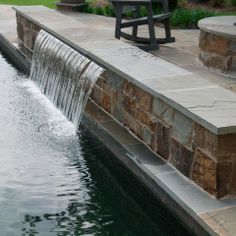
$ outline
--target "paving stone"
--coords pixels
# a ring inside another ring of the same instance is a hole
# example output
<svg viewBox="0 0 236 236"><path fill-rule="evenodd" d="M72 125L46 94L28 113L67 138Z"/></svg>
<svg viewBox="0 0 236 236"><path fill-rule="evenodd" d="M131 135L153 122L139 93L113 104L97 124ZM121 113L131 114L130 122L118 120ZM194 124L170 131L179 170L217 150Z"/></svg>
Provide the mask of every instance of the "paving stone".
<svg viewBox="0 0 236 236"><path fill-rule="evenodd" d="M215 232L217 235L234 236L236 231L236 226L235 222L236 214L236 207L229 207L227 208L202 214L200 216Z"/></svg>
<svg viewBox="0 0 236 236"><path fill-rule="evenodd" d="M186 181L186 178L177 172L169 172L171 173L156 174L156 181L161 183L166 190L168 192L172 194L177 202L186 209L187 206L189 213L193 214L194 212L198 215L202 213L208 212L213 210L217 210L221 209L225 207L230 207L235 204L235 200L218 200L211 197L205 192L197 188L188 181Z"/></svg>
<svg viewBox="0 0 236 236"><path fill-rule="evenodd" d="M177 110L186 115L198 123L201 124L209 130L214 133L219 134L231 133L236 131L236 127L234 125L236 113L236 94L230 91L226 91L223 87L214 86L210 87L191 89L182 89L174 91L162 91L161 93L166 97L170 104L170 105L174 106Z"/></svg>

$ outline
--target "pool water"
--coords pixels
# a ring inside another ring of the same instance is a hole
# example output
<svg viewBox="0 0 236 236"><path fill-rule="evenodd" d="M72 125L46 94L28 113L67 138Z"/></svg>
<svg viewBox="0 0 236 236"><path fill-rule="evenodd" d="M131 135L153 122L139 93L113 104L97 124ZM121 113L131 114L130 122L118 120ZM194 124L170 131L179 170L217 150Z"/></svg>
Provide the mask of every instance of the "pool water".
<svg viewBox="0 0 236 236"><path fill-rule="evenodd" d="M85 129L76 132L74 125L65 118L49 101L39 90L36 85L23 74L18 71L0 55L0 156L0 235L59 235L165 235L190 235L177 219L172 215L140 184L136 180L115 158L112 154Z"/></svg>

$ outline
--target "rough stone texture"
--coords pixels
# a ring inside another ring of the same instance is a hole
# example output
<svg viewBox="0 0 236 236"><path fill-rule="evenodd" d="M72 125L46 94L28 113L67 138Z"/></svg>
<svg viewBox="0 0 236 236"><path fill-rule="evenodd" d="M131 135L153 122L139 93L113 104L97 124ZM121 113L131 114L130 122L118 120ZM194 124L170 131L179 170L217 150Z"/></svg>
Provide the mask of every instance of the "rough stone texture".
<svg viewBox="0 0 236 236"><path fill-rule="evenodd" d="M227 135L222 135L218 136L218 144L217 159L221 161L224 160L232 160L236 161L236 135L234 134L229 134Z"/></svg>
<svg viewBox="0 0 236 236"><path fill-rule="evenodd" d="M197 147L200 148L210 154L211 156L216 157L217 153L217 145L218 141L217 140L217 136L200 125L196 123L194 124L193 141L193 148L196 149Z"/></svg>
<svg viewBox="0 0 236 236"><path fill-rule="evenodd" d="M110 95L104 92L102 96L102 106L106 111L110 113L111 111L111 101L112 103L111 96Z"/></svg>
<svg viewBox="0 0 236 236"><path fill-rule="evenodd" d="M168 127L162 123L161 122L157 122L156 125L156 152L160 155L165 159L168 160L169 156L170 142L170 131L169 127Z"/></svg>
<svg viewBox="0 0 236 236"><path fill-rule="evenodd" d="M137 120L151 128L153 130L157 119L151 114L140 107L137 107L136 114L136 116L135 116Z"/></svg>
<svg viewBox="0 0 236 236"><path fill-rule="evenodd" d="M17 21L17 32L19 40L20 40L24 47L29 48L27 49L33 50L35 40L40 29L36 24L32 24L29 20L17 14L16 13Z"/></svg>
<svg viewBox="0 0 236 236"><path fill-rule="evenodd" d="M213 195L216 195L217 192L216 173L217 166L215 161L213 161L211 157L206 153L199 149L197 149L195 154L195 158L193 166L192 174L192 178L195 183L196 183L208 192Z"/></svg>
<svg viewBox="0 0 236 236"><path fill-rule="evenodd" d="M141 108L150 112L152 107L152 100L153 100L152 96L143 90L137 87L136 88L136 96L137 102Z"/></svg>
<svg viewBox="0 0 236 236"><path fill-rule="evenodd" d="M229 195L234 196L236 196L236 162L233 162L232 167L232 174L231 178L230 185Z"/></svg>
<svg viewBox="0 0 236 236"><path fill-rule="evenodd" d="M229 194L232 177L232 162L219 162L221 163L217 163L217 197L220 198L225 196Z"/></svg>
<svg viewBox="0 0 236 236"><path fill-rule="evenodd" d="M153 103L152 111L154 115L158 117L161 121L167 124L170 124L172 122L174 114L174 109L164 102L158 98L154 98Z"/></svg>
<svg viewBox="0 0 236 236"><path fill-rule="evenodd" d="M231 69L231 66L233 70L232 61L232 56L224 56L213 53L203 52L203 51L199 53L199 59L205 66L215 68L213 69L218 69L223 71L227 71Z"/></svg>
<svg viewBox="0 0 236 236"><path fill-rule="evenodd" d="M183 114L177 111L174 114L172 124L172 129L173 137L177 140L182 144L186 146L191 148L192 146L192 142L193 132L194 122Z"/></svg>
<svg viewBox="0 0 236 236"><path fill-rule="evenodd" d="M142 138L143 134L142 129L142 125L139 121L138 122L135 118L125 111L123 111L124 113L123 118L124 116L123 122L122 122L124 126L125 126L131 131L139 138Z"/></svg>
<svg viewBox="0 0 236 236"><path fill-rule="evenodd" d="M153 133L148 127L144 126L143 128L142 139L148 146L151 146L154 133L153 135Z"/></svg>
<svg viewBox="0 0 236 236"><path fill-rule="evenodd" d="M174 105L168 104L161 99L153 96L145 91L134 83L132 83L112 72L107 69L98 80L91 94L91 99L102 108L111 115L136 136L146 145L150 147L154 152L173 165L182 173L210 193L218 197L232 196L236 194L236 154L235 135L217 135L192 120L176 109ZM35 39L39 30L38 26L26 20L21 16L17 16L18 24L18 36L26 48L33 49ZM219 48L219 52L223 52L224 42L217 41ZM230 48L235 51L235 45L231 43Z"/></svg>
<svg viewBox="0 0 236 236"><path fill-rule="evenodd" d="M235 67L234 58L236 54L236 49L235 51L236 45L236 39L232 39L217 35L211 32L211 33L202 30L200 34L199 41L199 46L201 50L199 54L199 59L205 66L210 67L224 71L230 71L235 70Z"/></svg>
<svg viewBox="0 0 236 236"><path fill-rule="evenodd" d="M187 177L189 178L191 173L191 170L193 162L194 152L190 149L184 146L174 139L171 139L170 152L170 163L174 165L179 171Z"/></svg>
<svg viewBox="0 0 236 236"><path fill-rule="evenodd" d="M203 31L200 32L199 41L199 46L202 51L219 54L222 55L228 55L232 53L232 52L229 47L230 43L230 40L229 40L224 37L215 35L212 33L210 33Z"/></svg>

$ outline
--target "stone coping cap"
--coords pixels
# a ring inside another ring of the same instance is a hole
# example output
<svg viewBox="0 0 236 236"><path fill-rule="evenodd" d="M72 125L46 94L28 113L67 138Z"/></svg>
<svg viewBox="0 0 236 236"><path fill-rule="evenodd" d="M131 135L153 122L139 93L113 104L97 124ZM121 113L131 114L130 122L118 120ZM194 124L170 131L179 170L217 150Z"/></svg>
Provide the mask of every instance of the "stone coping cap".
<svg viewBox="0 0 236 236"><path fill-rule="evenodd" d="M180 67L148 53L136 47L114 38L112 32L105 28L102 28L99 24L95 25L86 25L69 17L59 13L57 11L41 6L18 6L12 8L18 13L36 24L40 27L45 30L84 55L129 81L135 84L154 96L161 99L180 112L184 114L215 134L221 134L236 133L236 94L224 88L211 83Z"/></svg>
<svg viewBox="0 0 236 236"><path fill-rule="evenodd" d="M218 16L216 17L211 17L203 19L198 22L198 26L201 30L217 35L222 36L227 38L236 40L236 16Z"/></svg>

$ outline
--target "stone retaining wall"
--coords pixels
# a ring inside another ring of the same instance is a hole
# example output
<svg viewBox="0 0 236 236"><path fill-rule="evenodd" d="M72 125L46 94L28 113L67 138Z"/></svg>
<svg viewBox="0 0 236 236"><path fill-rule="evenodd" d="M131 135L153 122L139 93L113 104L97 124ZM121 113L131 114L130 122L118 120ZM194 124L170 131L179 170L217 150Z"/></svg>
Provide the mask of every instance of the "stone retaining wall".
<svg viewBox="0 0 236 236"><path fill-rule="evenodd" d="M108 70L98 80L91 94L91 99L110 114L118 121L128 129L146 145L157 154L177 168L181 173L211 194L219 198L224 197L235 196L236 192L236 148L235 143L236 135L216 135L189 118L158 98L154 97L135 85ZM17 29L18 35L23 47L29 51L33 50L35 40L40 27L26 19L25 17L17 14Z"/></svg>

